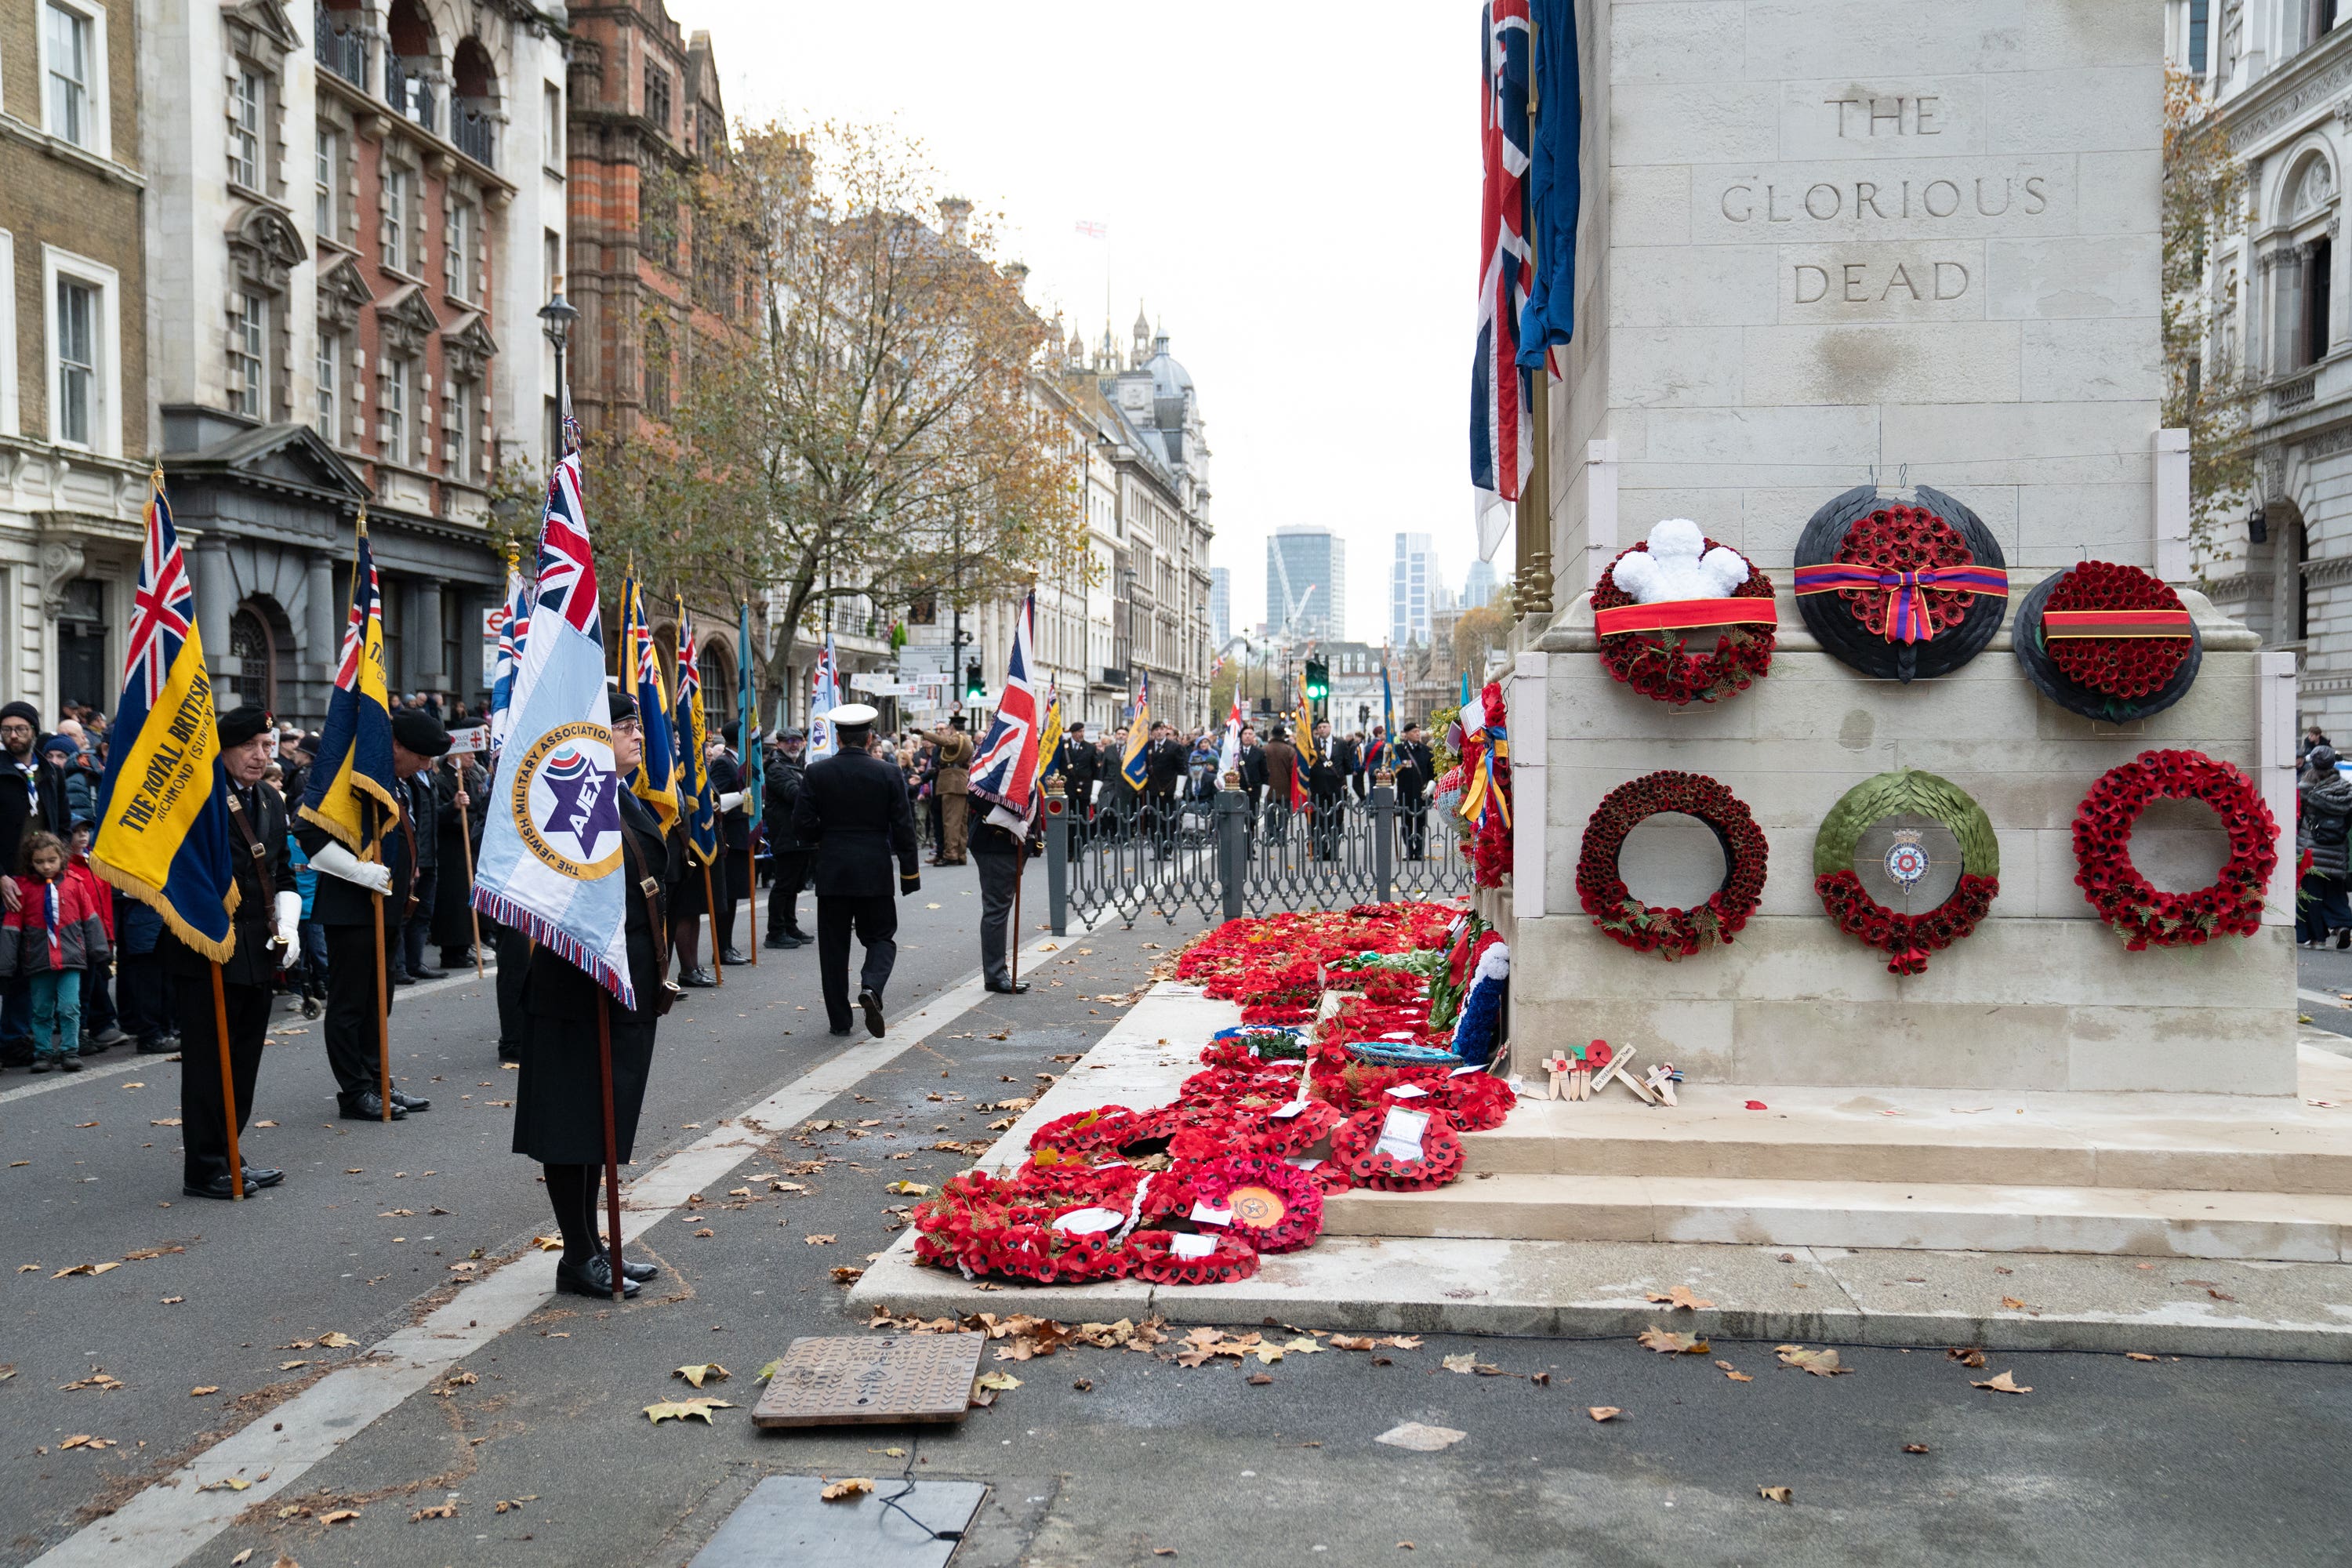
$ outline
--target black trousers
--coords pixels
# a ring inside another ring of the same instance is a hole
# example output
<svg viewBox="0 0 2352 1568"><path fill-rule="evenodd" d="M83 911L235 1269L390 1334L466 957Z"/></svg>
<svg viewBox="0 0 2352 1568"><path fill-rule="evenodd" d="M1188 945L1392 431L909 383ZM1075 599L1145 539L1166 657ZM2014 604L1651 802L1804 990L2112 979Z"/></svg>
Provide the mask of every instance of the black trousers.
<svg viewBox="0 0 2352 1568"><path fill-rule="evenodd" d="M1400 793L1398 808L1405 855L1409 858L1421 858L1424 856L1427 827L1427 800L1424 795L1405 795Z"/></svg>
<svg viewBox="0 0 2352 1568"><path fill-rule="evenodd" d="M151 1044L164 1040L173 1025L169 1008L172 988L161 957L152 951L145 953L122 953L117 959L121 1026L141 1042Z"/></svg>
<svg viewBox="0 0 2352 1568"><path fill-rule="evenodd" d="M433 925L433 910L437 896L438 870L436 866L426 866L418 870L413 894L416 912L402 922L398 950L403 959L398 970L414 975L425 967L424 960L425 945Z"/></svg>
<svg viewBox="0 0 2352 1568"><path fill-rule="evenodd" d="M377 1091L380 1087L379 1027L375 996L379 967L396 938L388 925L384 950L378 950L373 925L331 925L324 927L329 954L329 984L323 1023L329 1060L342 1097ZM387 1016L394 995L388 988L384 999Z"/></svg>
<svg viewBox="0 0 2352 1568"><path fill-rule="evenodd" d="M1008 933L1023 858L1020 854L975 853L972 858L978 871L982 900L980 941L984 981L1001 984L1011 979L1007 963ZM1017 943L1018 932L1012 932L1011 939Z"/></svg>
<svg viewBox="0 0 2352 1568"><path fill-rule="evenodd" d="M208 975L199 980L184 973L179 977L179 989L188 1000L182 1019L182 1122L184 1182L190 1185L203 1185L229 1174L228 1148L218 1045ZM241 1135L248 1120L272 1000L271 987L228 984L224 986L231 1070L236 1097L236 1123Z"/></svg>
<svg viewBox="0 0 2352 1568"><path fill-rule="evenodd" d="M523 1002L532 943L523 932L495 922L492 944L499 964L495 984L499 1019L499 1038L501 1056L511 1056L520 1050L527 1025Z"/></svg>
<svg viewBox="0 0 2352 1568"><path fill-rule="evenodd" d="M797 900L807 883L814 858L814 850L788 849L778 852L774 879L771 887L766 933L771 941L786 934L804 936L798 923Z"/></svg>
<svg viewBox="0 0 2352 1568"><path fill-rule="evenodd" d="M820 894L816 899L817 937L823 996L831 1027L845 1031L852 1024L851 993L846 980L852 929L865 951L860 974L861 988L882 994L896 962L897 900L891 895L855 896Z"/></svg>
<svg viewBox="0 0 2352 1568"><path fill-rule="evenodd" d="M749 852L740 848L721 848L718 860L711 868L712 886L719 905L714 923L718 949L723 952L735 948L734 934L738 905L746 895L749 874Z"/></svg>

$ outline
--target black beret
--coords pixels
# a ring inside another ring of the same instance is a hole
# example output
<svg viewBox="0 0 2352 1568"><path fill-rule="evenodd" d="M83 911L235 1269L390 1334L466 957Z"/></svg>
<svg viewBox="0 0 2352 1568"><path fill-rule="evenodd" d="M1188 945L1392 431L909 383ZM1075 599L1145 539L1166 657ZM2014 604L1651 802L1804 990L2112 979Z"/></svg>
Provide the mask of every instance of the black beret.
<svg viewBox="0 0 2352 1568"><path fill-rule="evenodd" d="M41 726L38 711L30 702L17 700L0 707L0 720L17 718L24 720L38 733Z"/></svg>
<svg viewBox="0 0 2352 1568"><path fill-rule="evenodd" d="M274 726L271 716L259 707L248 704L220 714L217 722L221 742L226 748L244 744Z"/></svg>
<svg viewBox="0 0 2352 1568"><path fill-rule="evenodd" d="M437 758L447 752L451 744L451 738L443 723L424 709L404 709L393 715L392 730L394 741L407 751L421 756Z"/></svg>
<svg viewBox="0 0 2352 1568"><path fill-rule="evenodd" d="M720 732L723 739L730 747L740 747L740 721L732 721L723 726Z"/></svg>
<svg viewBox="0 0 2352 1568"><path fill-rule="evenodd" d="M626 692L611 689L607 693L608 724L616 724L638 718L637 705L633 696Z"/></svg>

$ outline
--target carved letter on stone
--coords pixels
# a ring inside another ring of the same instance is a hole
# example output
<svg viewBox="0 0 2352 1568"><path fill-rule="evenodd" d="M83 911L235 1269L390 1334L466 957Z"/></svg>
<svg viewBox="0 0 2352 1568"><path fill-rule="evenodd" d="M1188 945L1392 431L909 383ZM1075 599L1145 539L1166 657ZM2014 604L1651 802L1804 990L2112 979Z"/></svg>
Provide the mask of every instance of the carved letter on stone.
<svg viewBox="0 0 2352 1568"><path fill-rule="evenodd" d="M1935 265L1935 298L1938 300L1947 300L1958 298L1967 292L1969 283L1969 275L1966 267L1961 263L1950 261L1937 261Z"/></svg>
<svg viewBox="0 0 2352 1568"><path fill-rule="evenodd" d="M1794 269L1794 294L1793 302L1801 304L1816 303L1825 298L1829 285L1829 276L1826 268L1811 264L1798 264ZM1813 275L1811 280L1817 284L1808 292L1808 274Z"/></svg>

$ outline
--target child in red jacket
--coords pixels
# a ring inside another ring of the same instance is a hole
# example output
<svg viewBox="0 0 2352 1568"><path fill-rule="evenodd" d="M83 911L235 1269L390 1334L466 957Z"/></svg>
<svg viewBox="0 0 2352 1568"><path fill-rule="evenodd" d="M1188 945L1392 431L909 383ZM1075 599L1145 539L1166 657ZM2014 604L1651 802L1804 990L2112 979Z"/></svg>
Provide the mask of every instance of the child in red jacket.
<svg viewBox="0 0 2352 1568"><path fill-rule="evenodd" d="M56 1067L68 1072L79 1072L80 983L83 970L90 962L110 957L110 949L98 903L83 882L73 876L65 844L49 833L30 833L23 838L18 870L18 908L0 919L0 974L26 976L29 980L36 1073Z"/></svg>

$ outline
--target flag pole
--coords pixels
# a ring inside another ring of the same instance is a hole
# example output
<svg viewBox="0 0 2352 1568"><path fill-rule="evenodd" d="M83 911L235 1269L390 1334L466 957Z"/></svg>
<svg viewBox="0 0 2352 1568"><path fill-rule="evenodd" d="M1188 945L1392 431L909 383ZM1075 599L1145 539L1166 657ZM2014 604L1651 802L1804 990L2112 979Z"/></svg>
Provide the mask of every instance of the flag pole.
<svg viewBox="0 0 2352 1568"><path fill-rule="evenodd" d="M226 1021L222 964L216 961L210 963L212 999L224 1098L226 1127L231 1180L235 1200L241 1201L247 1196L239 1143L238 1113Z"/></svg>
<svg viewBox="0 0 2352 1568"><path fill-rule="evenodd" d="M760 948L757 897L756 845L751 841L751 835L747 834L746 861L747 881L745 902L746 933L751 965L756 967L759 962L758 954Z"/></svg>
<svg viewBox="0 0 2352 1568"><path fill-rule="evenodd" d="M717 917L710 863L706 860L701 868L706 898L706 910L709 921L711 968L716 984L721 987L724 983L723 966L719 951L719 931Z"/></svg>
<svg viewBox="0 0 2352 1568"><path fill-rule="evenodd" d="M618 1188L618 1166L609 996L601 984L597 988L597 1029L602 1105L608 1231L607 1256L613 1300L624 1300L625 1283L621 1249L621 1213Z"/></svg>
<svg viewBox="0 0 2352 1568"><path fill-rule="evenodd" d="M478 980L485 977L485 967L481 948L478 911L473 905L471 898L475 874L470 844L470 826L467 806L461 802L458 805L461 828L461 846L467 875L467 908L474 955L477 964ZM458 785L457 795L465 796L462 760L457 764Z"/></svg>
<svg viewBox="0 0 2352 1568"><path fill-rule="evenodd" d="M384 892L371 891L374 935L375 1010L379 1045L381 1121L390 1122L393 1106L390 1089L387 971L390 958L385 946ZM373 864L384 864L381 838L373 847ZM367 809L372 813L379 808L370 805Z"/></svg>

